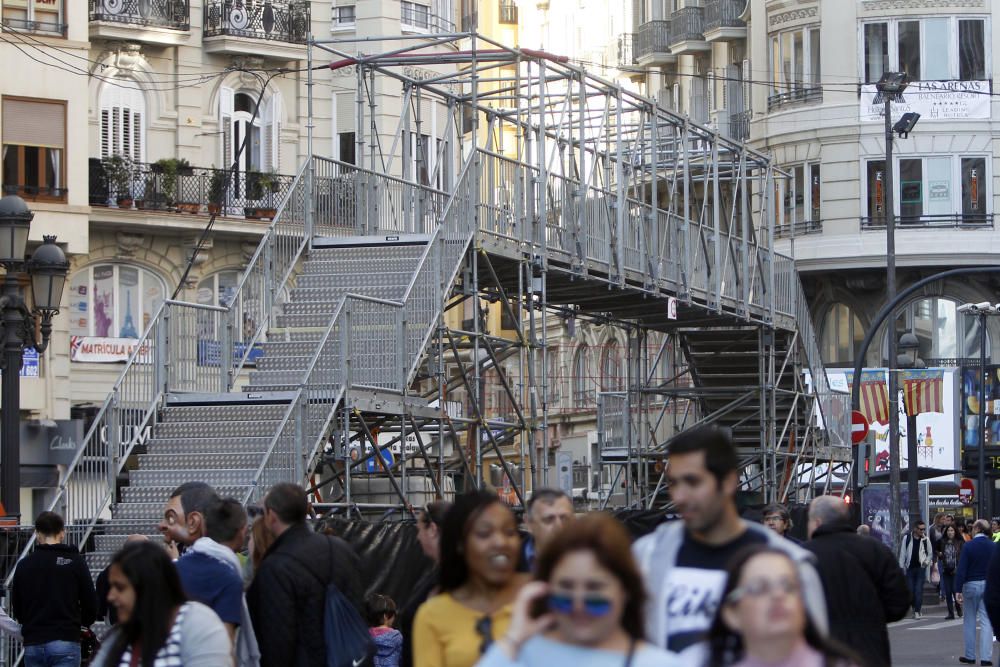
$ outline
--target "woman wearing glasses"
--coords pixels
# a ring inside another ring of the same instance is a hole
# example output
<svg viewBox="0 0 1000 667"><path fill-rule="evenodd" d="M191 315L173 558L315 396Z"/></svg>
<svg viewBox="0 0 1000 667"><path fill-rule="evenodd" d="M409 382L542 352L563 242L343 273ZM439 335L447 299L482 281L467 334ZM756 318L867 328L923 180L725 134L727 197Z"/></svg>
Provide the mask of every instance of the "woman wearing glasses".
<svg viewBox="0 0 1000 667"><path fill-rule="evenodd" d="M413 667L472 667L495 640L506 632L510 623L512 602L528 576L515 572L522 544L513 514L494 494L475 492L458 497L442 522L440 533L440 593L427 601L418 609L413 626Z"/></svg>
<svg viewBox="0 0 1000 667"><path fill-rule="evenodd" d="M727 569L727 581L718 612L709 633L710 658L708 664L712 667L855 667L860 662L846 650L820 636L805 610L796 566L784 552L763 546L751 546L737 553Z"/></svg>
<svg viewBox="0 0 1000 667"><path fill-rule="evenodd" d="M641 576L631 554L628 534L620 523L606 514L592 514L569 523L557 533L537 559L537 580L525 586L517 598L510 628L487 652L477 667L547 667L582 665L589 667L671 667L678 664L675 658L643 640L643 607L646 599Z"/></svg>

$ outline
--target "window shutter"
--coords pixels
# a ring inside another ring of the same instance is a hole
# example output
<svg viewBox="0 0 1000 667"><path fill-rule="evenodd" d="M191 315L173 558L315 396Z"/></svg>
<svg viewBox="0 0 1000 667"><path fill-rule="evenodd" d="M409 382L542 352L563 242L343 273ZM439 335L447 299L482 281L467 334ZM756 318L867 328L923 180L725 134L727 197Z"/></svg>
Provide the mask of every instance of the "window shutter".
<svg viewBox="0 0 1000 667"><path fill-rule="evenodd" d="M233 88L223 87L220 90L219 115L219 123L221 132L220 153L220 166L226 169L231 168L233 159L232 140L232 119L234 108L234 98L235 96Z"/></svg>
<svg viewBox="0 0 1000 667"><path fill-rule="evenodd" d="M105 158L112 154L111 147L111 142L110 138L111 124L110 110L106 109L100 109L100 153L102 158Z"/></svg>
<svg viewBox="0 0 1000 667"><path fill-rule="evenodd" d="M264 143L262 156L265 167L276 172L280 170L280 121L282 109L280 94L275 93L265 105L263 112L263 129Z"/></svg>
<svg viewBox="0 0 1000 667"><path fill-rule="evenodd" d="M65 105L59 102L12 99L3 99L2 143L62 149L65 145Z"/></svg>
<svg viewBox="0 0 1000 667"><path fill-rule="evenodd" d="M142 161L144 157L144 128L145 102L143 93L139 88L126 84L109 84L104 87L100 94L101 152L102 157L116 154L126 156L137 161Z"/></svg>
<svg viewBox="0 0 1000 667"><path fill-rule="evenodd" d="M143 120L144 115L141 111L133 110L132 115L133 140L132 144L133 150L133 159L137 161L144 161Z"/></svg>

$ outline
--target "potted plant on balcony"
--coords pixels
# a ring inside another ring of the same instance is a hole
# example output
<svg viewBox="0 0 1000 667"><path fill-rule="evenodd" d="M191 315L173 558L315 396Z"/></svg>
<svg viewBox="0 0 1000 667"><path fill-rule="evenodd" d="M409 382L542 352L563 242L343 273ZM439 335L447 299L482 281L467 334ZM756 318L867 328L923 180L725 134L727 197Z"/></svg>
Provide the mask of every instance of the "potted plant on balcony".
<svg viewBox="0 0 1000 667"><path fill-rule="evenodd" d="M133 208L133 178L134 166L131 158L125 155L114 154L103 158L102 162L107 181L117 204L119 208Z"/></svg>
<svg viewBox="0 0 1000 667"><path fill-rule="evenodd" d="M208 211L210 215L217 215L221 213L223 203L228 182L228 174L226 170L222 169L215 169L213 165L213 170L209 181L208 190Z"/></svg>
<svg viewBox="0 0 1000 667"><path fill-rule="evenodd" d="M273 169L271 171L259 174L258 183L263 196L262 198L266 200L266 206L257 208L258 217L273 220L277 212L274 196L280 189L280 180L278 175Z"/></svg>
<svg viewBox="0 0 1000 667"><path fill-rule="evenodd" d="M194 169L185 158L175 159L174 169L175 173L175 189L176 207L178 211L194 214L198 214L201 208L201 202L196 198L192 200L191 195L197 195L201 188L196 186L192 189L192 183L189 179L194 176Z"/></svg>

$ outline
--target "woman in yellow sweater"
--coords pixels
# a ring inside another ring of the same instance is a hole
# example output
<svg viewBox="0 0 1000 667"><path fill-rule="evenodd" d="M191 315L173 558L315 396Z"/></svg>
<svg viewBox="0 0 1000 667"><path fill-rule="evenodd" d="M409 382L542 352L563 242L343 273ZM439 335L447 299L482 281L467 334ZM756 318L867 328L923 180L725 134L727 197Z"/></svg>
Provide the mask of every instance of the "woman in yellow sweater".
<svg viewBox="0 0 1000 667"><path fill-rule="evenodd" d="M504 636L510 623L512 602L522 586L528 581L528 575L515 572L522 545L513 513L492 494L480 491L460 496L444 518L440 539L441 593L429 599L417 611L413 627L414 667L472 667L497 638Z"/></svg>

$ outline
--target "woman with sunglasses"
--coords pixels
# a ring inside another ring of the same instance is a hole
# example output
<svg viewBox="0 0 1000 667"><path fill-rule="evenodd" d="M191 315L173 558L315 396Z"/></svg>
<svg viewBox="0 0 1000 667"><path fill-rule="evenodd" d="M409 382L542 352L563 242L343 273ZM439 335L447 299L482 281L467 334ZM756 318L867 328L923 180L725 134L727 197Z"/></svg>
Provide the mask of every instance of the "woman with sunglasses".
<svg viewBox="0 0 1000 667"><path fill-rule="evenodd" d="M803 602L796 564L782 551L759 545L746 548L735 555L727 569L727 582L715 620L709 632L710 667L855 667L861 662L847 650L822 637L809 617Z"/></svg>
<svg viewBox="0 0 1000 667"><path fill-rule="evenodd" d="M536 580L523 588L517 599L510 629L486 654L477 667L549 667L584 664L588 667L669 667L679 664L675 658L644 640L643 607L646 599L641 576L631 553L629 536L621 524L607 514L592 514L569 523L556 534L538 557Z"/></svg>
<svg viewBox="0 0 1000 667"><path fill-rule="evenodd" d="M510 622L511 604L528 576L516 572L521 543L514 515L495 495L480 491L458 497L443 519L440 531L440 593L426 601L417 612L413 627L413 663L415 667L472 667L493 642L507 631Z"/></svg>

